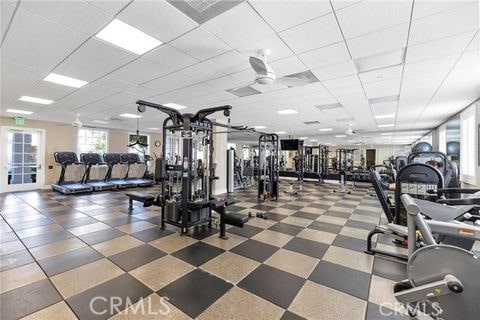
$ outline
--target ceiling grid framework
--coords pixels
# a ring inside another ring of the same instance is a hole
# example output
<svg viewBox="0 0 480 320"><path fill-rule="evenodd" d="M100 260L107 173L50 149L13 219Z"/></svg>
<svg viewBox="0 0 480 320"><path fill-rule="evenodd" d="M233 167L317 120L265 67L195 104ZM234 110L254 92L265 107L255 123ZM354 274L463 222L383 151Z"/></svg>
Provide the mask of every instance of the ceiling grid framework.
<svg viewBox="0 0 480 320"><path fill-rule="evenodd" d="M5 109L19 109L34 112L29 118L70 123L79 112L83 123L114 128L135 127L135 120L115 121L121 113L135 113L135 100L142 98L159 103L175 103L186 106L189 113L210 105L229 104L233 106L232 123L255 126L261 117L268 132L283 132L294 137L306 136L319 141L346 144L356 141L384 143L388 140L379 136L378 132L394 132L391 142L398 136L410 136L406 131L421 133L435 126L480 96L480 59L478 1L433 1L421 0L375 1L267 1L259 0L239 1L228 8L212 10L223 1L209 2L212 7L199 9L210 14L196 20L166 1L118 1L110 3L92 1L54 2L54 7L20 1L2 2L1 84L2 94L1 116L12 116ZM251 86L260 94L238 97L226 90L242 87L252 83L256 76L247 59L265 47L272 50L268 62L280 77L310 70L319 81L300 87L291 88L277 84ZM98 39L94 36L114 19L118 19L164 43L143 55L136 55ZM68 88L41 80L51 72L90 82L81 88ZM140 119L143 128L158 127L163 118L159 112ZM55 101L48 106L18 100L26 95ZM330 114L315 106L339 103L344 111ZM349 123L360 132L354 136L335 138L345 132ZM44 39L37 40L38 53L24 45L28 39ZM402 61L396 65L393 56L402 49ZM276 111L294 109L297 114L281 115ZM85 25L83 18L87 14L93 18L93 23ZM360 73L360 61L371 69ZM398 96L397 101L384 101L380 98ZM381 65L372 71L370 60ZM394 127L377 127L394 122ZM332 131L318 131L331 126ZM307 125L308 120L320 123Z"/></svg>

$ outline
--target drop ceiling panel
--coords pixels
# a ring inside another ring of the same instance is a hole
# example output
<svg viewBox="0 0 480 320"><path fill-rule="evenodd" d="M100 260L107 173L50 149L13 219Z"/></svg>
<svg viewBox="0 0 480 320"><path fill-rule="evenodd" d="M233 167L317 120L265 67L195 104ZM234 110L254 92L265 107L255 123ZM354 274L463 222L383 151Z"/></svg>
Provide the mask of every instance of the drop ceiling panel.
<svg viewBox="0 0 480 320"><path fill-rule="evenodd" d="M2 59L1 64L1 69L0 78L2 107L5 107L11 104L32 87L45 76L45 74L35 69L26 66L10 63Z"/></svg>
<svg viewBox="0 0 480 320"><path fill-rule="evenodd" d="M154 50L148 53L144 56L146 59L161 65L166 65L173 70L179 70L199 62L200 61L175 48L169 45L165 44Z"/></svg>
<svg viewBox="0 0 480 320"><path fill-rule="evenodd" d="M247 56L258 56L260 50L265 48L271 50L271 53L267 59L271 62L288 57L292 56L293 53L288 47L280 38L277 34L271 34L267 36L250 42L237 48L236 49L244 55Z"/></svg>
<svg viewBox="0 0 480 320"><path fill-rule="evenodd" d="M314 18L327 14L331 11L330 5L328 1L273 1L255 0L250 2L253 6L269 24L272 28L278 32L305 22Z"/></svg>
<svg viewBox="0 0 480 320"><path fill-rule="evenodd" d="M222 91L218 92L216 92L211 94L203 95L202 96L189 99L181 100L178 102L182 105L195 107L211 107L220 105L222 104L217 103L217 102L229 99L232 97L229 93ZM232 111L232 116L234 117L235 108Z"/></svg>
<svg viewBox="0 0 480 320"><path fill-rule="evenodd" d="M446 72L452 68L454 64L460 56L460 53L436 58L410 63L405 64L404 76L407 77L414 75L426 74L440 72Z"/></svg>
<svg viewBox="0 0 480 320"><path fill-rule="evenodd" d="M7 28L10 22L16 7L17 3L17 1L1 1L0 4L0 9L1 19L0 23L1 31L0 29L1 34L1 38L2 40L4 36Z"/></svg>
<svg viewBox="0 0 480 320"><path fill-rule="evenodd" d="M114 78L133 83L137 85L151 80L165 75L172 72L170 68L150 61L142 57L124 66L108 75Z"/></svg>
<svg viewBox="0 0 480 320"><path fill-rule="evenodd" d="M96 33L113 18L113 16L85 1L79 0L75 1L22 1L20 7L54 22L72 29L87 36Z"/></svg>
<svg viewBox="0 0 480 320"><path fill-rule="evenodd" d="M306 71L307 69L304 64L300 61L298 57L294 56L291 57L287 58L286 58L269 63L269 64L273 69L275 72L277 77L293 74L301 72Z"/></svg>
<svg viewBox="0 0 480 320"><path fill-rule="evenodd" d="M142 86L134 86L125 91L125 92L134 96L138 98L135 99L145 99L156 94L156 91L152 89Z"/></svg>
<svg viewBox="0 0 480 320"><path fill-rule="evenodd" d="M231 76L224 76L219 78L210 80L205 82L204 83L219 90L225 90L242 86L245 84ZM231 97L230 95L227 96Z"/></svg>
<svg viewBox="0 0 480 320"><path fill-rule="evenodd" d="M456 66L461 67L465 67L470 66L473 68L478 68L480 64L480 50L476 50L478 51L469 51L464 53L461 58L456 65Z"/></svg>
<svg viewBox="0 0 480 320"><path fill-rule="evenodd" d="M90 4L95 6L101 9L110 14L115 15L123 8L132 1L130 0L87 0Z"/></svg>
<svg viewBox="0 0 480 320"><path fill-rule="evenodd" d="M199 27L178 38L169 44L176 48L185 52L199 60L205 60L221 54L232 49L229 46L206 30L201 27Z"/></svg>
<svg viewBox="0 0 480 320"><path fill-rule="evenodd" d="M280 33L280 35L293 51L298 54L313 49L330 45L337 42L343 41L342 35L339 29L335 18L333 14L327 14L327 15L320 17Z"/></svg>
<svg viewBox="0 0 480 320"><path fill-rule="evenodd" d="M136 107L135 102L137 98L136 96L125 92L110 96L106 98L84 106L75 110L75 112L82 114L94 115L103 111L113 109L111 113L112 116L117 116L120 114L125 112L136 113ZM128 108L123 108L124 112L120 106L124 107L123 106L128 103Z"/></svg>
<svg viewBox="0 0 480 320"><path fill-rule="evenodd" d="M166 42L170 41L193 29L199 25L175 8L163 0L161 1L135 1L119 14L118 17L121 20L161 41Z"/></svg>
<svg viewBox="0 0 480 320"><path fill-rule="evenodd" d="M412 0L405 0L403 1L363 1L357 4L345 8L337 13L337 17L341 28L344 34L347 39L383 29L409 21L412 5Z"/></svg>
<svg viewBox="0 0 480 320"><path fill-rule="evenodd" d="M356 74L357 72L354 65L352 60L348 60L343 62L327 66L314 69L312 71L319 80L321 81L333 79L347 76Z"/></svg>
<svg viewBox="0 0 480 320"><path fill-rule="evenodd" d="M21 8L18 8L7 35L2 46L2 59L12 62L25 65L45 71L49 71L52 68L85 40L86 36L80 34L68 28L31 13Z"/></svg>
<svg viewBox="0 0 480 320"><path fill-rule="evenodd" d="M224 41L232 47L237 48L245 45L256 40L264 38L273 33L273 31L246 1L230 10L217 16L203 24L204 28Z"/></svg>
<svg viewBox="0 0 480 320"><path fill-rule="evenodd" d="M413 45L424 42L434 40L459 34L476 30L480 26L479 15L479 2L475 1L468 5L464 6L420 19L412 21L409 43Z"/></svg>
<svg viewBox="0 0 480 320"><path fill-rule="evenodd" d="M299 55L299 58L311 69L313 69L338 63L351 60L344 42L343 42L326 47L317 49Z"/></svg>
<svg viewBox="0 0 480 320"><path fill-rule="evenodd" d="M382 103L372 104L371 107L372 113L376 115L387 114L395 114L397 109L398 102L386 102ZM390 121L393 119L385 119Z"/></svg>
<svg viewBox="0 0 480 320"><path fill-rule="evenodd" d="M225 74L230 74L234 73L251 68L247 58L239 53L235 50L233 50L208 60L204 62L211 67L215 69L220 71Z"/></svg>
<svg viewBox="0 0 480 320"><path fill-rule="evenodd" d="M409 23L404 23L399 25L375 32L347 40L347 44L351 54L354 59L386 52L405 47L407 42L408 31Z"/></svg>
<svg viewBox="0 0 480 320"><path fill-rule="evenodd" d="M49 106L54 114L60 110L64 111L74 109L93 102L98 100L103 99L113 94L119 93L117 90L101 87L91 84L89 84L76 91L60 100Z"/></svg>
<svg viewBox="0 0 480 320"><path fill-rule="evenodd" d="M135 84L117 79L110 76L108 76L100 79L94 82L95 85L99 87L103 87L112 90L118 91L122 91L126 90L135 86Z"/></svg>
<svg viewBox="0 0 480 320"><path fill-rule="evenodd" d="M345 77L329 80L323 81L324 86L330 90L333 90L338 88L354 86L359 86L360 82L357 76L356 75L352 75L350 76Z"/></svg>
<svg viewBox="0 0 480 320"><path fill-rule="evenodd" d="M337 88L330 90L331 94L335 97L338 98L351 96L364 94L364 90L361 85L353 85L355 86L350 86Z"/></svg>
<svg viewBox="0 0 480 320"><path fill-rule="evenodd" d="M412 19L416 20L428 16L442 12L451 10L456 8L462 6L470 4L475 1L461 1L457 0L439 1L435 1L429 0L431 1L416 1Z"/></svg>
<svg viewBox="0 0 480 320"><path fill-rule="evenodd" d="M400 85L401 79L392 79L390 80L380 81L372 83L364 84L365 91L368 98L375 98L384 96L399 95Z"/></svg>
<svg viewBox="0 0 480 320"><path fill-rule="evenodd" d="M392 79L401 78L402 75L403 65L398 65L400 66L397 66L381 69L371 71L362 73L359 74L360 80L365 84L374 82L387 80Z"/></svg>
<svg viewBox="0 0 480 320"><path fill-rule="evenodd" d="M155 90L159 93L164 93L185 87L193 84L198 81L190 77L179 72L176 72L160 78L151 81L143 84L144 86Z"/></svg>
<svg viewBox="0 0 480 320"><path fill-rule="evenodd" d="M41 81L30 90L26 92L26 95L56 101L62 98L78 89L75 88L64 86L49 82Z"/></svg>
<svg viewBox="0 0 480 320"><path fill-rule="evenodd" d="M466 47L472 38L474 34L473 32L466 33L438 40L431 41L409 47L406 54L406 63L408 63L450 55L462 52Z"/></svg>
<svg viewBox="0 0 480 320"><path fill-rule="evenodd" d="M206 81L217 78L225 76L225 74L213 68L209 65L205 63L199 63L181 70L182 73L195 79L199 81Z"/></svg>

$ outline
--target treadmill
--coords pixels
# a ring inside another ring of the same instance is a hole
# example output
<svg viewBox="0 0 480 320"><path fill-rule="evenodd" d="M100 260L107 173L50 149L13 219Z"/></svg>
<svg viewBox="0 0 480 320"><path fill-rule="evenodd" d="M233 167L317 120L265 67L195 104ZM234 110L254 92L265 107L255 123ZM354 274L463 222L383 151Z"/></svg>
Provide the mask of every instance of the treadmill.
<svg viewBox="0 0 480 320"><path fill-rule="evenodd" d="M125 180L135 184L141 187L151 186L155 184L154 180L152 179L148 179L144 178L147 171L148 167L146 162L141 162L137 153L122 153L120 155L122 162L127 163L128 167L127 172L125 176ZM129 177L129 176L131 165L135 165L133 164L141 165L139 164L143 164L145 165L145 169L143 172L142 177Z"/></svg>
<svg viewBox="0 0 480 320"><path fill-rule="evenodd" d="M56 191L60 192L64 194L72 194L86 192L90 192L94 189L89 185L72 181L65 181L65 174L68 166L73 165L82 165L84 164L79 162L76 153L72 152L54 152L54 158L56 163L61 166L61 173L58 181L56 184L52 184L52 189Z"/></svg>
<svg viewBox="0 0 480 320"><path fill-rule="evenodd" d="M114 183L107 181L96 179L90 179L90 175L91 169L93 165L99 165L106 164L102 160L100 155L97 153L80 153L80 161L85 164L85 169L84 174L82 178L82 183L91 186L95 191L116 189L114 188L118 187Z"/></svg>
<svg viewBox="0 0 480 320"><path fill-rule="evenodd" d="M112 178L112 173L114 165L125 164L127 163L122 162L121 157L119 153L106 153L102 155L104 160L107 163L108 167L107 173L106 173L104 182L105 181L107 181L113 183L116 187L121 189L131 187L135 187L138 185L134 183L129 181L128 181L123 178Z"/></svg>

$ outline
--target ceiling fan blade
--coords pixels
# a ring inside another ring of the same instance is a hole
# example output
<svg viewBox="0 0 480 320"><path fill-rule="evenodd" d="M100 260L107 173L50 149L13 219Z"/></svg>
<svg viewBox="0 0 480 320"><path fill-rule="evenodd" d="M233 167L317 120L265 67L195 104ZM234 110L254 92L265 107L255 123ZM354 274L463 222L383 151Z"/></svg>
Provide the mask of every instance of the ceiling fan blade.
<svg viewBox="0 0 480 320"><path fill-rule="evenodd" d="M266 74L268 71L266 63L262 60L258 58L251 56L250 56L249 60L250 64L254 70L257 74Z"/></svg>
<svg viewBox="0 0 480 320"><path fill-rule="evenodd" d="M310 81L305 79L301 79L289 77L280 77L275 80L275 83L285 85L291 87L295 87L302 86L306 85L310 83Z"/></svg>

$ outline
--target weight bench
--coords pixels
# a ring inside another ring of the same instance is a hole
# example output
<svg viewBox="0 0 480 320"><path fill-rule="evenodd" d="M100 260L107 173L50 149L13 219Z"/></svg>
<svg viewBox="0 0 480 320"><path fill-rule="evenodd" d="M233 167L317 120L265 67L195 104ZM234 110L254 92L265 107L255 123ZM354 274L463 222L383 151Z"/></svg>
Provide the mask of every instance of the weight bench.
<svg viewBox="0 0 480 320"><path fill-rule="evenodd" d="M134 200L143 203L143 207L149 207L153 205L155 201L155 199L153 196L137 192L129 192L131 193L126 193L126 196L129 197L129 207L128 207L130 214L133 210L133 202Z"/></svg>
<svg viewBox="0 0 480 320"><path fill-rule="evenodd" d="M236 203L234 201L228 199L221 201L212 201L209 207L220 215L220 233L219 237L223 239L229 239L226 236L226 230L225 225L228 224L234 226L243 228L244 224L248 221L248 216L243 215L238 213L226 213L226 206Z"/></svg>

